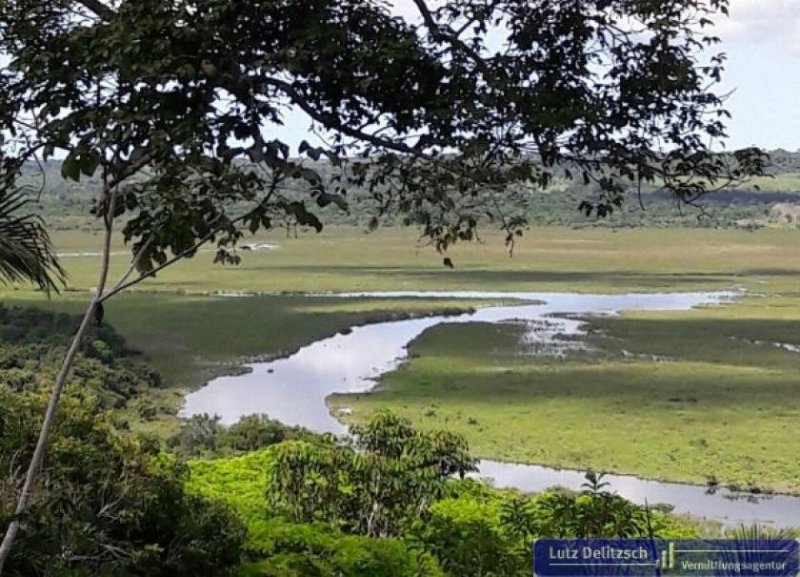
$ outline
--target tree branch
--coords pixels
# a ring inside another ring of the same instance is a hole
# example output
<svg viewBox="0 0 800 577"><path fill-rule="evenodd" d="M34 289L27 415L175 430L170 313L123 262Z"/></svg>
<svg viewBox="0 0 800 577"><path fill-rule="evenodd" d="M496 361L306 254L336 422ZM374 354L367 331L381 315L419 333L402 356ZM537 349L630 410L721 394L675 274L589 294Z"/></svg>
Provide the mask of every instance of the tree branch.
<svg viewBox="0 0 800 577"><path fill-rule="evenodd" d="M221 224L214 228L190 247L176 254L162 264L128 282L124 282L124 278L111 290L100 298L98 302L103 303L115 295L149 278L151 278L161 271L190 254L195 252L215 235L223 229ZM280 180L276 178L271 184L269 192L265 196L253 209L226 223L226 225L234 225L244 220L253 214L267 203L273 195L276 190ZM141 258L141 253L135 258ZM220 217L211 222L216 222Z"/></svg>
<svg viewBox="0 0 800 577"><path fill-rule="evenodd" d="M104 4L99 0L76 0L78 3L102 19L108 21L114 18L117 14L113 9Z"/></svg>
<svg viewBox="0 0 800 577"><path fill-rule="evenodd" d="M392 150L399 153L420 156L420 151L406 144L383 138L346 126L335 116L322 113L309 106L306 100L294 86L287 82L272 78L267 78L266 83L282 91L298 106L314 120L329 128L340 132L353 138L367 142L381 148Z"/></svg>
<svg viewBox="0 0 800 577"><path fill-rule="evenodd" d="M460 51L469 56L478 69L487 77L494 76L493 72L488 66L484 58L473 48L459 38L459 34L450 27L442 27L434 18L432 13L424 0L412 0L423 18L423 22L430 32L433 38L449 43L453 49Z"/></svg>
<svg viewBox="0 0 800 577"><path fill-rule="evenodd" d="M111 290L110 293L115 293L125 282L136 269L142 257L147 249L153 241L153 236L151 235L135 254L127 271L120 279Z"/></svg>

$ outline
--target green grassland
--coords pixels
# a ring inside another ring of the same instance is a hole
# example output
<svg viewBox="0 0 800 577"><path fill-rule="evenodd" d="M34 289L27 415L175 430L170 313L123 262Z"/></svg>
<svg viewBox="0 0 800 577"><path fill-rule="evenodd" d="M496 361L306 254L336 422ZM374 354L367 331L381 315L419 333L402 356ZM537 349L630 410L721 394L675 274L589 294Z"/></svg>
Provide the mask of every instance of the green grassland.
<svg viewBox="0 0 800 577"><path fill-rule="evenodd" d="M488 233L483 243L456 246L449 255L457 267L449 271L432 248L419 246L414 231L387 228L369 235L358 229L334 228L295 239L277 233L256 239L280 245L277 250L244 252L241 267L213 265L207 251L136 287L139 292L112 300L105 317L164 372L169 389L163 402L177 406L180 391L197 385L251 356L278 356L356 323L379 319L399 311L431 312L455 303L403 299L389 301L310 299L286 293L336 291L426 289L564 291L613 293L747 288L747 296L735 304L680 313L640 313L592 320L594 352L577 354L565 360L534 358L519 346L520 326L435 327L412 345L412 359L398 371L383 378L379 394L332 400L332 404L352 406L356 420L385 405L428 427L449 427L466 433L475 452L483 456L575 467L592 467L667 479L704 482L713 477L723 483L800 493L800 475L793 449L800 439L797 429L800 355L761 342L800 344L800 229L766 229L754 232L692 229L645 229L631 230L540 228L527 232L510 259L499 235ZM95 284L97 256L63 258L70 273L70 291L48 301L20 286L5 290L3 300L78 311L88 297L87 290ZM54 238L61 252L96 251L100 237L87 232L56 232ZM270 295L256 298L216 298L208 295L220 291L242 291ZM121 275L130 257L117 244L113 272Z"/></svg>
<svg viewBox="0 0 800 577"><path fill-rule="evenodd" d="M794 334L784 342L800 343L800 317L782 321L716 321L704 311L666 315L640 315L591 321L592 329L603 331L590 339L599 351L571 355L567 361L528 355L520 343L522 325L439 326L422 335L411 347L411 359L401 369L384 377L375 394L332 396L330 405L355 409L351 418L358 421L380 408L388 407L424 427L447 427L466 435L475 453L482 457L576 468L630 473L652 478L703 483L713 480L722 484L800 493L800 473L794 448L800 444L800 402L800 354L746 341L752 335Z"/></svg>
<svg viewBox="0 0 800 577"><path fill-rule="evenodd" d="M442 258L431 247L420 245L413 229L387 228L368 235L361 229L332 227L318 234L306 233L296 239L277 233L261 236L249 242L269 242L279 245L277 250L243 251L241 266L213 265L213 252L202 252L136 287L143 290L206 295L218 291L240 291L262 293L379 290L543 290L587 292L666 291L724 288L741 284L756 289L762 281L777 281L800 271L800 262L790 250L800 245L800 229L768 229L754 233L730 230L682 229L609 230L605 229L534 228L525 234L510 257L500 235L487 232L481 243L458 244L448 254L456 265L453 271L442 266ZM68 257L62 259L70 273L69 286L72 290L87 290L96 284L98 256ZM62 254L98 250L100 237L89 232L56 232L54 239ZM112 267L112 280L126 271L131 257L120 243L115 245Z"/></svg>
<svg viewBox="0 0 800 577"><path fill-rule="evenodd" d="M767 177L763 177L755 179L742 188L751 188L757 185L760 190L767 192L795 192L800 191L800 173L796 172L786 172Z"/></svg>
<svg viewBox="0 0 800 577"><path fill-rule="evenodd" d="M234 372L247 360L272 358L287 355L302 347L352 326L408 316L462 312L486 302L482 301L403 299L356 299L344 301L333 297L309 298L296 295L277 295L236 298L139 292L121 295L108 303L105 309L105 321L110 323L125 337L129 347L143 353L162 375L165 389L151 389L148 396L121 416L134 423L136 429L164 437L176 432L177 422L173 414L182 404L183 394L199 387L213 377ZM8 305L34 306L78 314L85 308L87 295L69 293L49 300L33 299L24 293L9 295L3 302ZM137 423L136 410L143 404L158 408L159 417Z"/></svg>
<svg viewBox="0 0 800 577"><path fill-rule="evenodd" d="M465 311L485 301L472 301L405 299L357 299L345 301L332 297L308 298L296 295L279 295L238 298L180 295L161 293L133 293L114 298L105 308L105 319L123 334L131 348L144 352L158 368L169 385L183 389L195 388L211 377L237 368L245 359L265 359L288 355L301 347L355 325L388 320L402 316ZM24 298L6 299L6 304L24 306L30 305L79 314L86 306L85 297L69 296L46 301Z"/></svg>

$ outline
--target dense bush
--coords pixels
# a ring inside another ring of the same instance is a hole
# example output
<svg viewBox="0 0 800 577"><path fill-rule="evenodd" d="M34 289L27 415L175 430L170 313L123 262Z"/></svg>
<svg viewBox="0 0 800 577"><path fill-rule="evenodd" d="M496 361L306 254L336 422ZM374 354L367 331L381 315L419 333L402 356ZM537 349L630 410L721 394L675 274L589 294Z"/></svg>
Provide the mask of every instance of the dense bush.
<svg viewBox="0 0 800 577"><path fill-rule="evenodd" d="M262 449L286 440L297 439L315 439L318 435L301 427L286 425L265 415L256 414L243 417L237 422L229 426L223 425L219 416L211 416L207 414L201 414L182 420L180 430L168 440L168 446L179 455L185 457L192 457L234 454Z"/></svg>
<svg viewBox="0 0 800 577"><path fill-rule="evenodd" d="M34 495L32 506L23 519L21 533L6 569L8 574L28 577L64 575L166 576L225 575L238 564L245 528L226 506L186 492L184 486L187 469L173 459L161 455L153 447L116 435L109 424L109 417L90 395L72 396L63 399L59 417ZM18 393L0 386L0 470L13 472L0 480L0 519L9 519L21 481L18 470L30 458L44 406L45 396L34 393Z"/></svg>
<svg viewBox="0 0 800 577"><path fill-rule="evenodd" d="M430 555L412 548L400 539L372 539L367 537L344 534L324 524L296 524L277 519L272 519L260 525L255 536L262 548L255 553L264 559L248 567L246 575L270 577L438 577L442 574L436 562Z"/></svg>
<svg viewBox="0 0 800 577"><path fill-rule="evenodd" d="M310 439L316 437L315 433L301 427L286 425L265 415L249 415L242 418L237 422L223 430L220 439L220 445L224 450L229 449L236 452L245 452L258 450L290 439Z"/></svg>
<svg viewBox="0 0 800 577"><path fill-rule="evenodd" d="M698 536L698 528L659 509L648 511L606 491L601 476L591 476L582 492L549 491L536 495L497 490L480 481L450 476L468 471L472 463L461 440L448 433L426 433L414 430L403 420L385 412L358 430L360 436L353 446L326 442L291 441L233 458L192 461L189 489L202 495L223 497L246 519L248 530L246 549L250 558L262 560L251 566L254 575L324 575L328 576L405 575L403 566L421 576L442 573L450 577L529 577L532 546L537 537L613 537L656 536L671 538ZM390 564L379 552L395 550Z"/></svg>
<svg viewBox="0 0 800 577"><path fill-rule="evenodd" d="M155 576L226 575L238 565L245 534L244 526L226 505L184 491L187 467L158 453L158 444L116 435L111 423L122 424L109 410L125 407L144 392L161 384L159 373L125 348L123 339L108 326L92 327L91 336L84 341L65 393L30 509L24 516L19 537L5 570L8 575L31 577L65 575L73 577L142 575ZM21 471L30 458L47 398L47 392L79 320L73 316L32 309L0 307L0 471L0 531L4 528L14 508L21 482Z"/></svg>
<svg viewBox="0 0 800 577"><path fill-rule="evenodd" d="M544 537L565 538L603 537L608 538L634 538L639 537L688 538L699 536L697 527L680 521L659 510L646 510L598 487L588 487L582 492L550 491L535 495L526 495L510 491L499 491L477 481L453 483L450 496L432 504L428 518L417 522L406 538L434 555L447 575L462 577L482 576L521 577L530 574L531 548L535 539Z"/></svg>
<svg viewBox="0 0 800 577"><path fill-rule="evenodd" d="M448 481L452 475L462 475L474 469L474 462L469 456L466 442L462 436L447 432L428 433L414 430L408 421L388 413L379 413L364 426L352 428L354 447L302 442L288 442L275 447L273 464L269 474L268 497L274 511L283 513L296 522L326 521L348 532L375 537L397 536L416 519L425 515L430 504L443 495Z"/></svg>
<svg viewBox="0 0 800 577"><path fill-rule="evenodd" d="M52 382L79 321L75 316L30 308L13 308L0 305L0 384L17 391L36 391ZM81 352L73 368L70 388L77 391L88 391L95 395L104 409L121 408L149 389L162 386L160 374L126 347L123 338L107 325L92 328L90 336L82 343Z"/></svg>
<svg viewBox="0 0 800 577"><path fill-rule="evenodd" d="M71 334L75 332L81 319L64 313L57 313L31 308L8 307L0 304L0 342L12 344L31 344L35 343L64 345Z"/></svg>

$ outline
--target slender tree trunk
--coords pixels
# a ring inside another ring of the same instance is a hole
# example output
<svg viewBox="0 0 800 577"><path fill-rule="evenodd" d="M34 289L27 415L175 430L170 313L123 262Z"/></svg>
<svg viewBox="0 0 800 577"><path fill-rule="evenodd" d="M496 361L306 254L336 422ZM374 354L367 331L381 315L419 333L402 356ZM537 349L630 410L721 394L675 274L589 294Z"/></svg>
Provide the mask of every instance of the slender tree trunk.
<svg viewBox="0 0 800 577"><path fill-rule="evenodd" d="M65 357L52 389L35 448L29 464L13 517L0 544L0 575L2 575L4 566L9 557L21 524L21 520L28 507L47 446L49 435L53 427L61 394L69 376L82 341L88 327L93 318L98 303L102 300L108 276L116 194L106 188L104 196L108 201L108 208L105 218L105 234L99 276L95 294L86 311Z"/></svg>
<svg viewBox="0 0 800 577"><path fill-rule="evenodd" d="M196 242L192 247L180 252L167 261L132 280L128 280L150 241L146 243L135 256L128 272L117 283L106 292L106 286L108 278L117 188L125 179L131 176L148 162L144 159L123 177L118 176L111 180L104 173L104 189L102 197L107 207L104 219L105 223L105 232L99 276L95 293L85 313L82 321L75 335L52 388L50 397L34 451L26 473L24 484L20 492L14 514L0 544L0 577L3 573L3 568L9 557L21 524L21 520L26 511L35 486L37 476L42 463L49 436L53 426L61 394L66 383L83 339L98 306L117 294L153 276L158 272L180 260L198 249L210 239L214 233L221 230L222 225L217 226L216 219L212 223L212 230ZM224 224L235 224L243 221L257 210L268 202L277 189L282 179L274 178L266 195L252 210ZM287 224L287 237L290 230Z"/></svg>

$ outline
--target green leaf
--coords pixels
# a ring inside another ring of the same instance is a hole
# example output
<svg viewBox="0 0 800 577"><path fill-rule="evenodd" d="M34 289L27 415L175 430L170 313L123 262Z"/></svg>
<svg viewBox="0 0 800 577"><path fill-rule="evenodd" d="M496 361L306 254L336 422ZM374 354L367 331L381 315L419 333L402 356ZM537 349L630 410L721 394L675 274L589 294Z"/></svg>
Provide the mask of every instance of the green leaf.
<svg viewBox="0 0 800 577"><path fill-rule="evenodd" d="M61 174L64 179L78 182L80 180L81 166L79 161L73 153L68 156L62 163L61 168Z"/></svg>
<svg viewBox="0 0 800 577"><path fill-rule="evenodd" d="M82 154L80 158L80 168L82 173L86 176L92 176L95 172L99 164L100 160L100 156L96 154L91 152L87 152Z"/></svg>
<svg viewBox="0 0 800 577"><path fill-rule="evenodd" d="M344 211L348 211L348 203L346 199L341 195L337 194L325 193L324 192L317 195L316 199L317 203L320 207L325 207L333 203L339 208Z"/></svg>
<svg viewBox="0 0 800 577"><path fill-rule="evenodd" d="M248 227L249 230L251 234L254 234L259 230L260 226L260 221L258 217L253 217L250 221Z"/></svg>

